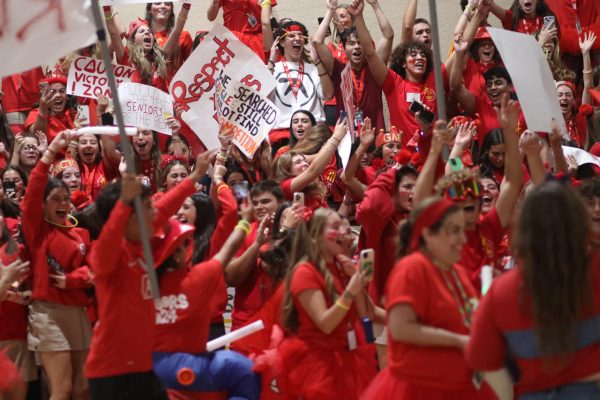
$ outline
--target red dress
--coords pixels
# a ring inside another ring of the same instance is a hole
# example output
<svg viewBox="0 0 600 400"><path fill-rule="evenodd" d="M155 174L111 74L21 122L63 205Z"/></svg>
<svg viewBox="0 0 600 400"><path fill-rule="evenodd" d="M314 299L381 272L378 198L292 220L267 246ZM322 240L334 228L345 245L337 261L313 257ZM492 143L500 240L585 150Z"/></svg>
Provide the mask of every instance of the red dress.
<svg viewBox="0 0 600 400"><path fill-rule="evenodd" d="M295 308L298 312L299 329L280 343L273 359L273 365L278 386L284 398L321 399L357 399L376 373L374 348L365 343L354 305L346 316L333 332L326 334L319 329L303 308L298 299L299 294L307 290L319 290L323 292L327 307L331 307L334 303L328 296L324 276L310 263L306 262L295 267L290 288ZM333 277L335 289L338 294L342 293L347 278L334 264L326 265ZM358 348L350 351L349 346L348 335L353 329L358 339ZM259 358L256 365L260 369L261 363Z"/></svg>
<svg viewBox="0 0 600 400"><path fill-rule="evenodd" d="M462 400L477 399L479 394L471 382L472 371L467 365L459 348L434 346L420 346L393 340L388 331L388 367L381 372L370 385L362 399L374 399L381 400L390 399ZM466 308L465 299L477 299L477 293L460 266L454 265L451 271L443 271L438 268L421 252L415 252L399 260L391 273L386 290L386 307L388 312L399 304L409 305L415 312L421 324L464 335L470 334L458 307ZM465 297L459 294L465 292Z"/></svg>

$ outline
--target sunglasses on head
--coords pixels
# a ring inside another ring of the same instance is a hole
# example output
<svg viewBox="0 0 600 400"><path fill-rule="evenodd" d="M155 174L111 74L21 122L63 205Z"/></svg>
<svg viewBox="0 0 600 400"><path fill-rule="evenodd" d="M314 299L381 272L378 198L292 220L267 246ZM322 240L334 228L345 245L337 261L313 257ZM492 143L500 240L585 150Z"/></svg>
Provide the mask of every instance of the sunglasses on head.
<svg viewBox="0 0 600 400"><path fill-rule="evenodd" d="M445 193L446 197L454 201L460 201L465 200L469 195L476 199L480 198L482 190L480 185L477 179L473 178L466 178L453 181L451 185L446 189Z"/></svg>

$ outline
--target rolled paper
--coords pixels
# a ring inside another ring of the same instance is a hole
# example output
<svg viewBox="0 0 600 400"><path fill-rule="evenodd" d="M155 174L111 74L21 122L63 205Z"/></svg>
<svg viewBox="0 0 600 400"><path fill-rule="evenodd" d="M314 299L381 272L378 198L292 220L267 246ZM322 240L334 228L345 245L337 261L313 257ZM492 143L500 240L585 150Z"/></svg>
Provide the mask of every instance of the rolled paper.
<svg viewBox="0 0 600 400"><path fill-rule="evenodd" d="M235 341L241 339L254 333L265 328L261 319L250 324L213 340L209 342L207 342L206 349L209 352L214 351L222 347L226 346Z"/></svg>
<svg viewBox="0 0 600 400"><path fill-rule="evenodd" d="M92 126L88 127L85 127L77 129L76 134L81 135L85 134L114 135L119 135L119 128L115 126ZM125 127L125 131L126 135L131 136L135 136L137 133L137 128L131 127Z"/></svg>
<svg viewBox="0 0 600 400"><path fill-rule="evenodd" d="M489 289L492 283L493 277L493 267L488 265L484 265L481 269L480 275L481 279L481 291L482 295L485 295Z"/></svg>

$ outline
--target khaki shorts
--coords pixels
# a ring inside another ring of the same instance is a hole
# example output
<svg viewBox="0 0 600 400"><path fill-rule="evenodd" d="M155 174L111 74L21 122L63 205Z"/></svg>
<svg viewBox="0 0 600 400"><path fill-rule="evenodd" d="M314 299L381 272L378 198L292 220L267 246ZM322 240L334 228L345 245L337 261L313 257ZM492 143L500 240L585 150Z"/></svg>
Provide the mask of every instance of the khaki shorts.
<svg viewBox="0 0 600 400"><path fill-rule="evenodd" d="M29 350L39 352L68 351L81 351L89 349L91 338L91 325L85 311L85 307L67 306L56 303L39 301L34 301L29 307L28 346Z"/></svg>
<svg viewBox="0 0 600 400"><path fill-rule="evenodd" d="M33 353L28 350L26 340L12 340L4 340L0 341L0 350L4 351L9 358L14 362L16 366L20 369L23 380L27 382L38 380L37 367L34 360Z"/></svg>

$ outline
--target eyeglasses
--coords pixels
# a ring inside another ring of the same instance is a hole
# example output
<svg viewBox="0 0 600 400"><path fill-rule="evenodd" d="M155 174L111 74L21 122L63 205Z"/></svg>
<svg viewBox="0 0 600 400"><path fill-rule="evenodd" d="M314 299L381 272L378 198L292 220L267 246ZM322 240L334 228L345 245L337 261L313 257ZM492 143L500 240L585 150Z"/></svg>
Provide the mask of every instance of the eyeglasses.
<svg viewBox="0 0 600 400"><path fill-rule="evenodd" d="M473 178L467 178L453 181L451 185L445 190L446 197L452 200L457 201L461 201L466 199L470 195L477 199L481 197L481 187L477 179Z"/></svg>
<svg viewBox="0 0 600 400"><path fill-rule="evenodd" d="M25 145L20 148L24 151L37 150L37 146L33 145Z"/></svg>

